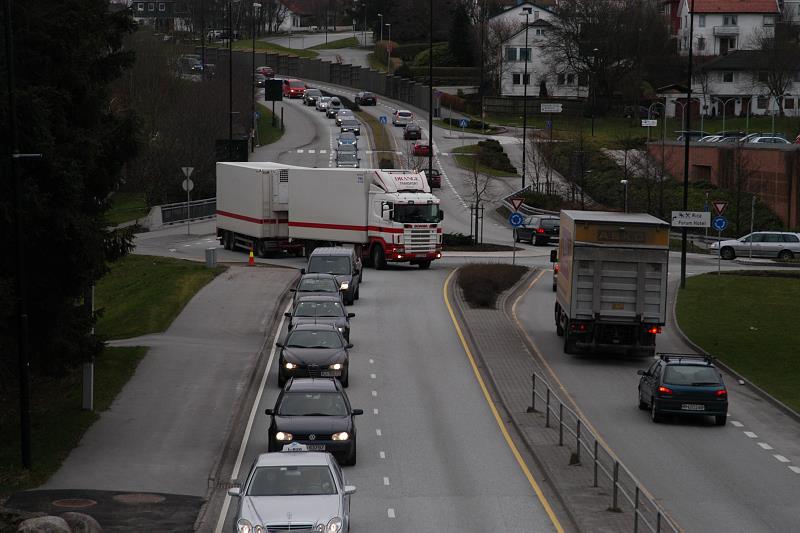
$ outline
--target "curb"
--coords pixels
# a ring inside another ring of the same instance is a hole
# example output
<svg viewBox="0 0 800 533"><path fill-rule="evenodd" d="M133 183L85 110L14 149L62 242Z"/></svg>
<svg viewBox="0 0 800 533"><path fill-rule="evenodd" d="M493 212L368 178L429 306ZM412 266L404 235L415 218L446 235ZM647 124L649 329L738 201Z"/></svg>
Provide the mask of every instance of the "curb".
<svg viewBox="0 0 800 533"><path fill-rule="evenodd" d="M718 358L714 358L714 364L738 380L745 383L743 386L747 386L763 399L777 408L797 422L800 422L800 413L779 400L731 367ZM714 357L688 338L680 327L677 320L676 310L678 295L678 289L676 289L672 307L672 322L680 338L691 348L698 353L705 356Z"/></svg>

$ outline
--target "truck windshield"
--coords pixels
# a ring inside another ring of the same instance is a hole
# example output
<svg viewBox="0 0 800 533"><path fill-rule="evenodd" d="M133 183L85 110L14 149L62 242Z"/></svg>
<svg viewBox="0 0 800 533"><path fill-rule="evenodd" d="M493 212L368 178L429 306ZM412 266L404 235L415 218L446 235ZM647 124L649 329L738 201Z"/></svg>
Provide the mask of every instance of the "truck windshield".
<svg viewBox="0 0 800 533"><path fill-rule="evenodd" d="M439 206L436 204L394 204L394 210L393 221L401 223L439 223Z"/></svg>

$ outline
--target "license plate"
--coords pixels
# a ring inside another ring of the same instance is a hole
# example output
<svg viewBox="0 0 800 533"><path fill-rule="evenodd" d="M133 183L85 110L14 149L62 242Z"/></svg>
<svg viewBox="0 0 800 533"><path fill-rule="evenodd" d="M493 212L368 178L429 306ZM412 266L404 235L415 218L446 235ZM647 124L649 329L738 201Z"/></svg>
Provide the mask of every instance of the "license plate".
<svg viewBox="0 0 800 533"><path fill-rule="evenodd" d="M306 446L309 451L325 451L326 446L323 444L307 444Z"/></svg>
<svg viewBox="0 0 800 533"><path fill-rule="evenodd" d="M701 411L705 410L705 406L701 404L682 404L681 407L682 410L693 411Z"/></svg>
<svg viewBox="0 0 800 533"><path fill-rule="evenodd" d="M323 377L340 377L341 375L341 371L339 370L333 370L329 371L323 371L319 374Z"/></svg>

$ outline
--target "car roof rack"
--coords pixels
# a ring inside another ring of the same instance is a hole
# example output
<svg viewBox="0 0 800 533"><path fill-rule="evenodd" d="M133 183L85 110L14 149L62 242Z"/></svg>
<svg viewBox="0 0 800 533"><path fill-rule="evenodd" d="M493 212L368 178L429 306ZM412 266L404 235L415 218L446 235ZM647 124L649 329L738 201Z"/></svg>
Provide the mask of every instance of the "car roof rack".
<svg viewBox="0 0 800 533"><path fill-rule="evenodd" d="M664 352L660 352L656 354L660 359L666 362L674 361L678 361L686 359L689 360L697 360L704 361L709 364L713 364L714 360L714 356L704 355L690 354L674 353Z"/></svg>

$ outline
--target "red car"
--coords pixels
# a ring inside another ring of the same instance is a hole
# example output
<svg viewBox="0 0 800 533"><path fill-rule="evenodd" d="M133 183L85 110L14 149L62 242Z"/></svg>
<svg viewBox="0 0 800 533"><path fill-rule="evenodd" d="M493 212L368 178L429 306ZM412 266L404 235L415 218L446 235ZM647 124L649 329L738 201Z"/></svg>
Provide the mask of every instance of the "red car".
<svg viewBox="0 0 800 533"><path fill-rule="evenodd" d="M413 144L412 154L415 156L430 156L430 147L428 144L424 144L420 142Z"/></svg>
<svg viewBox="0 0 800 533"><path fill-rule="evenodd" d="M305 83L303 81L296 79L284 79L283 82L283 98L303 98L306 87Z"/></svg>
<svg viewBox="0 0 800 533"><path fill-rule="evenodd" d="M274 70L272 67L266 66L260 66L255 69L255 72L260 74L266 77L267 78L273 78L274 76Z"/></svg>

